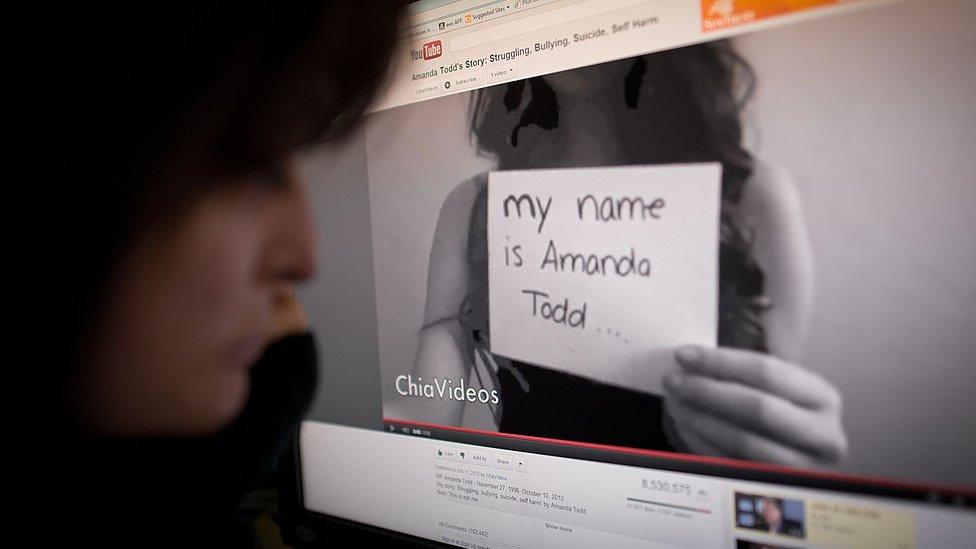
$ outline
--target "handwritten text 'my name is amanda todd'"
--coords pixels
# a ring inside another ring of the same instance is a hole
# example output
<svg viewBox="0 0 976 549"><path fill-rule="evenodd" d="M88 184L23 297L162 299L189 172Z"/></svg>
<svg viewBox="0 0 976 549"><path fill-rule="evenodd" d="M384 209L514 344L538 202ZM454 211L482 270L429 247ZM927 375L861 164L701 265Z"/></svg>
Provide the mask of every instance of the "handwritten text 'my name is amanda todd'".
<svg viewBox="0 0 976 549"><path fill-rule="evenodd" d="M584 253L576 251L560 251L551 237L547 243L544 256L539 266L540 271L551 270L558 273L577 273L589 276L641 277L648 279L651 275L651 262L649 258L637 255L634 247L630 246L629 251L622 254L602 253ZM648 200L641 197L618 197L608 196L598 197L589 194L575 198L575 219L581 222L610 223L628 221L650 221L659 220L666 205L664 199L659 197ZM545 291L527 288L522 290L522 294L531 297L532 315L574 328L585 329L587 302L571 306L569 298L553 298ZM537 224L537 233L541 235L553 204L552 196L545 197L545 201L539 196L524 194L519 195L509 194L502 203L504 217L532 218ZM521 268L525 266L525 250L522 244L505 245L505 263L506 267Z"/></svg>

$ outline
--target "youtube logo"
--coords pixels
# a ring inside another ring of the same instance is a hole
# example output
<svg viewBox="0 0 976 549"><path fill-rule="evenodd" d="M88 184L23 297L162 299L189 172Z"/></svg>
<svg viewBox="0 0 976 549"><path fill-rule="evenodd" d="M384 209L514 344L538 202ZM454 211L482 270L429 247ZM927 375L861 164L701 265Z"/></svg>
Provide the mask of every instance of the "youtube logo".
<svg viewBox="0 0 976 549"><path fill-rule="evenodd" d="M423 60L428 60L436 58L441 56L443 52L443 48L441 40L436 40L423 44L422 49Z"/></svg>

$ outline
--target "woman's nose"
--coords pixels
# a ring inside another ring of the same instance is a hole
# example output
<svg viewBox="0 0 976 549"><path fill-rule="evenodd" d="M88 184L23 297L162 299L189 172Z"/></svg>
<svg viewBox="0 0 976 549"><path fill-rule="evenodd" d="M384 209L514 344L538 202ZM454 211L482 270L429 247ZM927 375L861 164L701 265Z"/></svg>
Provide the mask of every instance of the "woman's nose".
<svg viewBox="0 0 976 549"><path fill-rule="evenodd" d="M266 275L273 283L293 283L305 280L314 275L316 268L314 223L304 187L296 176L296 172L291 165L287 164L283 171L280 191L275 198L275 207L272 213L270 237L267 248Z"/></svg>

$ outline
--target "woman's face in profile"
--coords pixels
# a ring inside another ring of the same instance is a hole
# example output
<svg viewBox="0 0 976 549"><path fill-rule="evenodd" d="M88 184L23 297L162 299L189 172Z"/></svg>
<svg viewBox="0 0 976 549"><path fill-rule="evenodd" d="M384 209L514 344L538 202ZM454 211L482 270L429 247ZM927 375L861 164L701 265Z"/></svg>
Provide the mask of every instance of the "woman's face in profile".
<svg viewBox="0 0 976 549"><path fill-rule="evenodd" d="M273 331L272 316L275 299L293 283L311 276L314 271L313 227L302 186L288 171L274 183L258 177L221 182L168 222L147 230L120 264L110 285L109 296L79 376L79 406L89 427L99 433L118 435L191 435L215 432L237 416L248 396L249 370L263 351Z"/></svg>
<svg viewBox="0 0 976 549"><path fill-rule="evenodd" d="M782 513L778 503L773 500L766 499L764 503L762 511L763 517L766 523L770 525L778 525L781 521L782 517Z"/></svg>

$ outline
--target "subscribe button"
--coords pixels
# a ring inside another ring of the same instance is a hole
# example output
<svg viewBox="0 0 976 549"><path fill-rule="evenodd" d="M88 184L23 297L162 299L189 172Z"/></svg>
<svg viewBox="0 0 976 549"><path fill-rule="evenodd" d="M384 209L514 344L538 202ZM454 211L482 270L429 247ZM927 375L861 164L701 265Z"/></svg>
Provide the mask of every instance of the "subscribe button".
<svg viewBox="0 0 976 549"><path fill-rule="evenodd" d="M449 90L463 90L478 87L484 85L485 81L485 77L483 73L476 73L461 76L457 76L444 81L444 89Z"/></svg>

